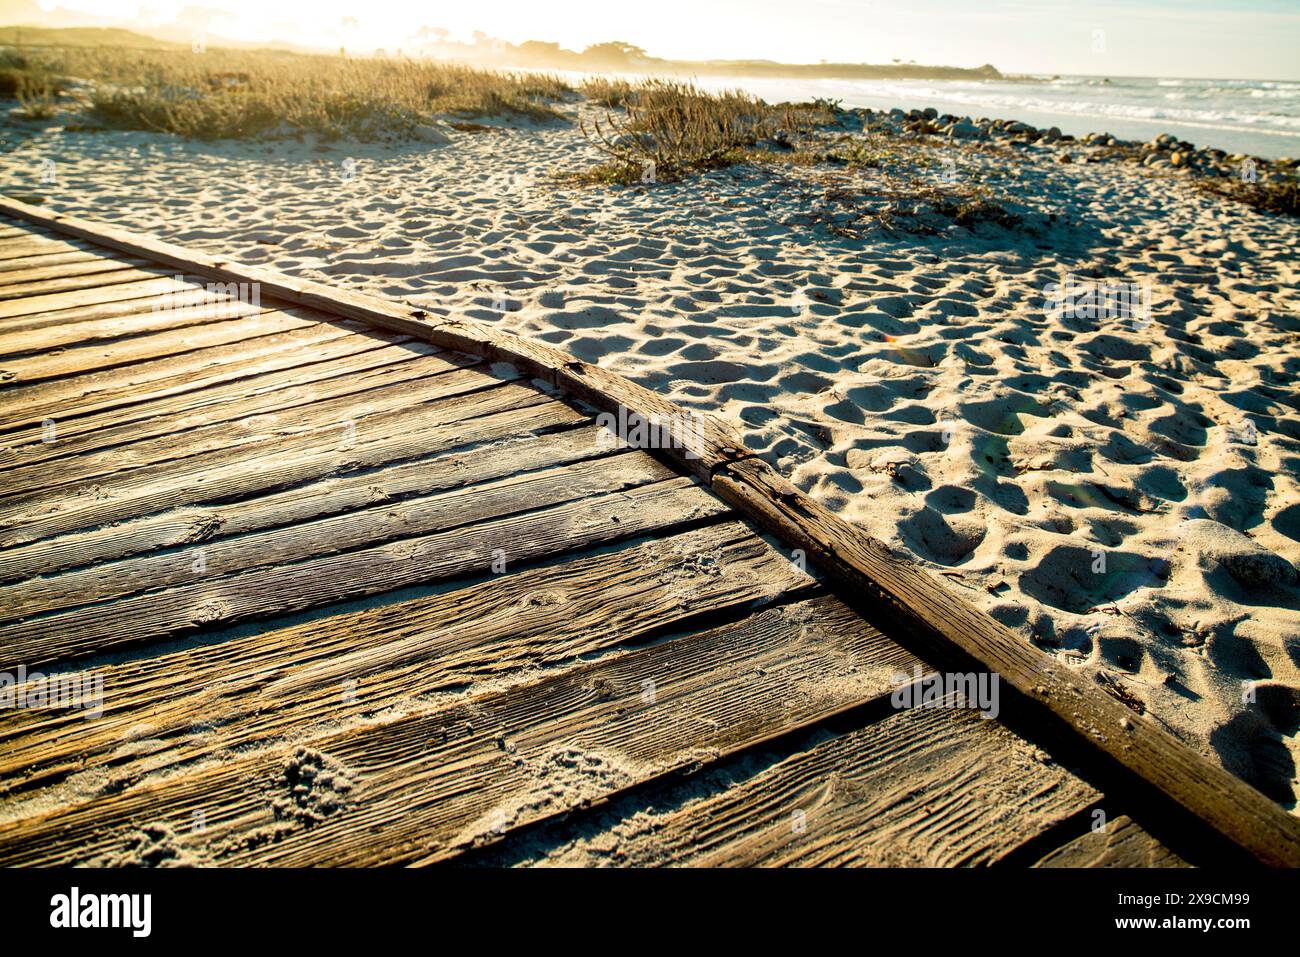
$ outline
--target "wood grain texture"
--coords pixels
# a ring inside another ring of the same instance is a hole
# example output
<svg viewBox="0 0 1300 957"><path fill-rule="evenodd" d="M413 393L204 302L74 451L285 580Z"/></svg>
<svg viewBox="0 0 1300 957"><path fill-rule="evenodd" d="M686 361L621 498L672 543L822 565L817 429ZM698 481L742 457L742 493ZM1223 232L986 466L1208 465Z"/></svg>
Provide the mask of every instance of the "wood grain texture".
<svg viewBox="0 0 1300 957"><path fill-rule="evenodd" d="M13 430L3 437L10 454L0 456L0 469L89 454L167 433L177 439L188 430L210 427L249 416L283 412L301 404L380 387L385 382L410 377L401 365L420 356L427 363L441 362L440 372L462 367L476 360L449 358L425 342L393 343L359 337L338 350L304 352L301 365L249 375L236 382L202 387L101 412L54 420L57 426L52 439L45 425Z"/></svg>
<svg viewBox="0 0 1300 957"><path fill-rule="evenodd" d="M673 474L647 455L623 454L518 472L509 461L495 457L494 467L482 483L427 495L409 496L399 501L380 500L350 509L324 503L321 511L335 513L231 536L219 529L200 543L203 569L196 571L194 548L141 555L68 572L13 583L0 588L0 624L99 603L115 603L146 592L166 601L165 589L203 581L214 588L229 576L346 553L399 539L428 535L501 517L667 479ZM543 453L553 445L549 439L537 446Z"/></svg>
<svg viewBox="0 0 1300 957"><path fill-rule="evenodd" d="M141 282L126 283L113 295L102 301L78 305L63 305L49 309L41 309L6 319L0 319L0 333L26 332L36 329L62 329L70 324L137 315L162 313L167 309L183 304L202 303L202 283L195 277L171 275ZM238 310L244 303L234 298L221 303L212 301L210 311L216 320L227 310Z"/></svg>
<svg viewBox="0 0 1300 957"><path fill-rule="evenodd" d="M601 813L558 824L548 834L507 841L492 863L580 866L792 866L953 867L990 865L1025 839L1062 822L1101 797L1096 790L994 721L985 720L970 710L929 707L900 711L845 733L818 738L786 755L757 755L700 776L647 802L632 798Z"/></svg>
<svg viewBox="0 0 1300 957"><path fill-rule="evenodd" d="M88 348L125 338L172 330L189 330L207 323L228 321L269 312L249 304L233 301L217 309L205 305L171 308L169 300L146 300L143 309L139 305L128 315L8 330L0 325L0 361L9 362L14 357L68 347ZM157 302L167 307L154 310L150 305Z"/></svg>
<svg viewBox="0 0 1300 957"><path fill-rule="evenodd" d="M173 437L148 438L83 456L12 468L7 476L13 487L0 491L0 527L34 510L57 510L64 500L86 494L88 489L110 488L115 496L124 488L138 489L153 481L169 482L179 473L191 474L196 481L204 481L204 471L244 457L273 454L300 439L323 438L337 450L387 433L395 420L408 419L436 401L463 397L502 386L501 380L471 367L447 370L447 364L435 355L402 362L396 381L387 381L386 388L339 395L308 406L296 406L281 413L191 429ZM533 390L505 386L506 392L520 398L538 398ZM174 464L164 471L156 467L165 462ZM31 473L41 475L39 485ZM360 390L364 380L354 384Z"/></svg>
<svg viewBox="0 0 1300 957"><path fill-rule="evenodd" d="M494 385L499 381L477 372L470 377L455 378L466 364L449 362L422 342L415 349L358 339L363 351L334 360L310 363L262 377L242 380L237 390L208 397L205 392L184 393L159 402L132 406L126 415L122 409L61 424L56 418L49 442L42 433L48 425L6 436L12 454L3 460L7 482L20 489L44 484L53 499L63 485L92 481L133 469L225 449L267 434L286 435L349 421L356 422L404 404L392 400L402 395L413 405ZM105 420L117 414L122 424L112 428Z"/></svg>
<svg viewBox="0 0 1300 957"><path fill-rule="evenodd" d="M1061 867L1082 868L1186 868L1188 863L1171 851L1128 817L1121 815L1107 823L1105 827L1079 837L1045 856L1033 866L1049 868Z"/></svg>
<svg viewBox="0 0 1300 957"><path fill-rule="evenodd" d="M381 720L101 797L93 801L0 824L0 863L8 866L118 860L143 825L160 824L172 828L179 849L205 863L303 865L416 864L440 861L511 830L609 797L698 763L736 752L833 715L889 688L892 675L915 661L836 600L823 597L762 611L740 621L561 671L552 676L389 720ZM305 768L313 784L285 804ZM203 832L190 829L196 810L204 816Z"/></svg>
<svg viewBox="0 0 1300 957"><path fill-rule="evenodd" d="M336 474L324 474L282 491L257 494L208 505L190 505L118 523L0 551L0 583L42 576L46 579L59 572L165 549L192 548L216 539L242 535L350 512L380 503L394 505L413 496L463 488L507 474L574 462L600 455L598 430L589 426L537 435L525 428L531 420L518 420L523 431L513 436L494 428L490 438L476 443L476 436L460 436L469 443L448 449L431 449L427 455L394 463L372 460L369 468Z"/></svg>
<svg viewBox="0 0 1300 957"><path fill-rule="evenodd" d="M355 353L359 347L355 331L345 324L317 323L306 317L276 312L230 323L216 324L177 333L180 338L147 336L113 343L110 349L70 349L65 352L6 361L0 369L0 379L16 379L0 395L0 432L52 418L66 419L222 382L232 381L262 372L300 365L317 355L323 358Z"/></svg>
<svg viewBox="0 0 1300 957"><path fill-rule="evenodd" d="M82 251L90 247L89 243L49 237L28 233L0 238L0 262L15 259L21 259L36 255Z"/></svg>
<svg viewBox="0 0 1300 957"><path fill-rule="evenodd" d="M87 249L64 252L42 253L16 258L0 259L0 274L5 275L15 271L47 266L111 259L111 254L105 252Z"/></svg>
<svg viewBox="0 0 1300 957"><path fill-rule="evenodd" d="M94 307L144 299L162 294L185 289L185 284L157 271L132 270L122 273L110 274L88 288L83 288L72 291L54 291L0 301L0 331L32 327L32 322L23 323L11 320L40 315L42 324L51 325L77 318L87 318L99 315ZM113 283L106 281L113 276L126 277L120 282Z"/></svg>
<svg viewBox="0 0 1300 957"><path fill-rule="evenodd" d="M1081 676L1050 659L908 561L799 492L766 464L752 459L729 466L715 477L712 490L776 534L808 552L808 559L844 589L870 600L902 634L913 628L937 642L956 646L1039 706L1045 715L1064 723L1086 741L1152 785L1261 860L1275 866L1300 866L1300 820L1248 785L1202 757L1156 724L1150 717L1137 714Z"/></svg>
<svg viewBox="0 0 1300 957"><path fill-rule="evenodd" d="M58 291L94 286L100 276L107 282L118 281L103 274L125 271L148 265L148 260L129 257L117 258L91 257L86 254L70 254L73 258L64 257L60 262L30 263L22 268L0 269L0 299L16 298L34 293L20 291L25 287L31 289L32 283L47 283L52 280L86 280L77 284L61 286L51 290L48 286L42 286L39 291Z"/></svg>
<svg viewBox="0 0 1300 957"><path fill-rule="evenodd" d="M698 617L742 616L767 602L814 588L813 580L741 523L726 522L605 552L579 555L559 564L510 571L460 589L414 598L97 668L109 693L103 718L90 722L74 711L0 711L0 790L10 795L62 784L72 775L111 773L115 780L137 783L199 762L288 738L327 732L343 721L408 707L430 693L562 663L682 628Z"/></svg>
<svg viewBox="0 0 1300 957"><path fill-rule="evenodd" d="M415 459L440 450L489 442L530 432L536 434L588 422L587 417L568 406L525 388L505 386L384 416L369 429L357 431L355 443L349 445L342 426L267 443L252 443L179 462L162 473L147 468L138 475L115 477L113 497L102 496L95 485L71 497L44 501L37 495L26 506L0 518L0 547L6 548L55 536L153 515L174 508L226 502L288 488L328 475L359 473L381 464Z"/></svg>
<svg viewBox="0 0 1300 957"><path fill-rule="evenodd" d="M0 379L7 383L14 396L28 397L32 385L54 379L78 377L77 387L86 394L102 391L98 379L92 378L99 371L130 366L141 366L153 360L199 352L206 349L256 340L296 329L310 329L320 334L322 323L308 316L287 312L264 312L250 316L208 325L177 330L151 330L147 333L112 339L103 343L72 346L50 353L0 359ZM203 367L205 357L196 356L195 367Z"/></svg>
<svg viewBox="0 0 1300 957"><path fill-rule="evenodd" d="M380 545L209 579L196 572L194 583L12 623L0 629L0 670L15 671L19 664L32 668L149 643L158 639L379 594L397 588L483 573L503 554L508 562L523 563L682 525L716 519L728 511L723 504L683 477L577 500L438 533L414 535ZM193 556L177 556L193 570Z"/></svg>

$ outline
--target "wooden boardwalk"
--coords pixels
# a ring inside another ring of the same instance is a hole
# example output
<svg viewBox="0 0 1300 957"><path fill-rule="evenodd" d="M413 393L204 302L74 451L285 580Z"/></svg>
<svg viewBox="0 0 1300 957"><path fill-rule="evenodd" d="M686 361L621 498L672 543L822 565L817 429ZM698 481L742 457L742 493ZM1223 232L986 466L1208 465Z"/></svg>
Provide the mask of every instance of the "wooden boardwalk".
<svg viewBox="0 0 1300 957"><path fill-rule="evenodd" d="M597 414L683 416L661 399L597 368L471 323L429 317L402 305L332 290L4 201L0 225L0 674L25 675L27 690L102 681L102 715L89 708L0 708L0 864L360 865L446 862L749 865L1182 865L1249 857L1293 867L1300 859L1297 821L1100 689L1051 661L801 495L709 419L679 447L648 451L611 441ZM894 707L897 677L921 670L997 671L1003 690L997 721L968 708Z"/></svg>

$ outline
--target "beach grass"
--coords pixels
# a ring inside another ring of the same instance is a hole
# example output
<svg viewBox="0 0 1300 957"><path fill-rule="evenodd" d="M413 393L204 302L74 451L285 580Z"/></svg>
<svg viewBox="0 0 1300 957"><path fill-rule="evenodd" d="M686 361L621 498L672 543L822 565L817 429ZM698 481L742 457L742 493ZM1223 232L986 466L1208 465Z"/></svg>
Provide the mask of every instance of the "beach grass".
<svg viewBox="0 0 1300 957"><path fill-rule="evenodd" d="M63 92L63 84L60 76L30 61L27 57L17 54L0 52L0 97L17 99L19 103L19 118L31 120L42 120L53 116L57 110L60 96Z"/></svg>
<svg viewBox="0 0 1300 957"><path fill-rule="evenodd" d="M48 48L9 56L0 65L0 95L10 88L33 119L51 113L58 100L58 91L72 84L79 88L72 104L84 113L83 127L156 131L205 140L293 135L310 132L326 139L348 137L364 140L410 135L437 118L511 117L544 122L562 119L554 104L574 91L562 80L546 74L496 72L427 61L295 54L267 50L245 51L210 49L205 51Z"/></svg>
<svg viewBox="0 0 1300 957"><path fill-rule="evenodd" d="M585 82L580 90L595 103L622 110L580 125L588 139L610 158L605 162L570 177L579 182L629 185L639 182L676 182L689 175L755 160L754 147L769 139L777 149L788 149L794 134L834 120L834 111L818 104L770 105L753 95L736 90L707 92L689 82L654 78L639 83L593 78Z"/></svg>
<svg viewBox="0 0 1300 957"><path fill-rule="evenodd" d="M624 115L607 114L603 122L599 119L580 124L586 137L609 157L609 161L585 172L584 177L593 182L629 184L650 178L657 182L675 182L690 174L743 161L741 151L774 129L769 108L759 99L740 92L707 93L688 83L669 80L650 80L631 88L601 87L596 93L607 104L616 99Z"/></svg>
<svg viewBox="0 0 1300 957"><path fill-rule="evenodd" d="M590 102L609 108L620 108L626 106L638 86L625 79L593 75L585 78L580 84L578 90Z"/></svg>
<svg viewBox="0 0 1300 957"><path fill-rule="evenodd" d="M865 132L847 133L840 104L829 100L772 105L740 91L709 92L678 80L652 79L636 83L591 77L579 87L584 96L609 110L603 120L580 121L581 131L608 159L589 168L561 175L560 180L583 185L632 186L677 182L713 170L745 164L768 170L803 170L808 178L799 188L813 188L803 220L837 235L856 238L873 225L933 232L944 220L972 230L984 224L1015 230L1023 222L983 186L969 182L945 183L919 175L933 172L939 161L925 145ZM874 183L852 188L841 179L855 171L872 171Z"/></svg>

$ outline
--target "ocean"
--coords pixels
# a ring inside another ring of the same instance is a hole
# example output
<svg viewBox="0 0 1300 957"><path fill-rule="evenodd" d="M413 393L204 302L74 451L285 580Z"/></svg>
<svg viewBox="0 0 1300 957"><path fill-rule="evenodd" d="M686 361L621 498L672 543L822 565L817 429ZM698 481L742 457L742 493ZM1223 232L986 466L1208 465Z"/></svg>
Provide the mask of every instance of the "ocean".
<svg viewBox="0 0 1300 957"><path fill-rule="evenodd" d="M742 88L771 102L808 100L819 96L839 100L847 107L894 108L937 108L941 113L1021 120L1039 127L1056 126L1070 135L1104 130L1122 139L1147 140L1166 132L1199 146L1272 158L1300 156L1300 81L1213 80L1069 76L994 80L866 80L700 77L697 82L706 88Z"/></svg>

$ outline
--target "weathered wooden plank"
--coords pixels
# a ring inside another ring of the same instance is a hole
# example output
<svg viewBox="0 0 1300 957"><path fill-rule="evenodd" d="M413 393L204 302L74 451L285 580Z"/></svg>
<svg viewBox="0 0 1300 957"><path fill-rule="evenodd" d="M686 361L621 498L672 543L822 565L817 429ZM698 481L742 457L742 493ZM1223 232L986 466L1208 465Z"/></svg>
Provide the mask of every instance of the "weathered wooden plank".
<svg viewBox="0 0 1300 957"><path fill-rule="evenodd" d="M342 333L331 338L280 339L283 349L248 353L239 339L233 349L245 359L237 375L206 382L202 371L230 363L221 350L173 364L166 384L174 388L159 388L153 368L141 379L124 379L129 389L125 394L102 388L104 380L84 377L82 390L49 409L59 415L28 419L28 428L17 427L17 415L0 439L9 448L0 454L0 463L10 464L7 457L20 457L24 463L73 453L69 439L99 430L126 437L143 420L155 415L203 414L204 408L261 396L274 390L329 377L334 369L383 365L397 357L440 354L449 357L449 364L466 365L478 360L451 353L440 353L432 345L392 334L352 336ZM290 317L286 330L319 328L311 321ZM12 388L0 393L0 397L31 395ZM56 435L51 438L45 417L58 423ZM107 437L96 446L77 447L77 452L112 444ZM0 424L5 422L6 405L0 403ZM30 444L39 441L45 447L37 449ZM282 324L269 321L271 329Z"/></svg>
<svg viewBox="0 0 1300 957"><path fill-rule="evenodd" d="M1003 682L1040 705L1044 720L1057 720L1263 861L1278 866L1300 866L1300 822L1256 790L1194 752L1146 716L1139 715L1068 668L1054 662L913 564L797 491L767 464L753 460L730 465L714 477L713 490L788 542L807 551L808 558L844 591L869 598L885 623L901 635L912 634L938 646L955 647L1001 675Z"/></svg>
<svg viewBox="0 0 1300 957"><path fill-rule="evenodd" d="M30 267L26 269L0 272L0 300L94 287L100 284L110 284L132 280L116 275L122 273L133 274L133 278L157 276L157 270L141 269L149 265L149 261L133 257L121 257L117 259L103 259Z"/></svg>
<svg viewBox="0 0 1300 957"><path fill-rule="evenodd" d="M835 715L888 691L894 673L916 661L834 599L822 598L770 609L730 624L559 672L538 682L469 698L425 713L376 722L106 796L85 804L0 825L0 863L8 866L114 858L139 825L156 822L176 828L180 844L206 862L240 864L365 864L432 863L530 822L543 820L703 762L716 760ZM299 794L306 800L285 804L286 782L304 763L337 773L331 793ZM194 811L203 811L205 830L187 833Z"/></svg>
<svg viewBox="0 0 1300 957"><path fill-rule="evenodd" d="M5 238L17 235L47 235L49 230L36 224L30 223L20 218L5 215L0 217L0 230Z"/></svg>
<svg viewBox="0 0 1300 957"><path fill-rule="evenodd" d="M0 549L54 536L156 514L173 508L223 502L288 488L331 474L355 474L377 466L417 458L438 451L522 434L565 428L587 421L587 417L566 405L524 388L505 386L405 410L386 418L373 435L359 429L355 445L348 446L342 426L328 433L312 433L275 443L273 449L260 445L231 451L220 464L205 456L175 463L160 477L148 471L132 481L114 481L114 497L104 498L93 487L81 496L52 503L36 501L28 511L18 510L0 520Z"/></svg>
<svg viewBox="0 0 1300 957"><path fill-rule="evenodd" d="M0 491L0 525L13 515L30 513L34 509L58 509L65 500L87 492L87 483L98 482L112 495L156 478L166 483L180 470L203 482L203 472L239 457L276 454L287 438L313 432L326 432L334 437L336 448L356 441L357 433L383 431L389 422L384 413L404 413L436 400L460 396L501 384L500 380L477 368L452 368L439 356L417 356L396 366L396 375L382 377L384 387L350 393L350 387L364 388L370 381L360 377L353 383L342 382L339 395L306 405L298 404L277 415L258 416L188 430L174 437L165 435L81 456L13 467L5 473L6 487ZM164 475L157 467L170 462Z"/></svg>
<svg viewBox="0 0 1300 957"><path fill-rule="evenodd" d="M13 236L0 238L0 261L50 253L82 251L89 247L88 243L63 239L57 239L33 235L29 236Z"/></svg>
<svg viewBox="0 0 1300 957"><path fill-rule="evenodd" d="M86 376L102 370L130 366L140 366L151 361L264 337L294 329L319 328L320 322L296 312L271 311L196 327L148 333L126 339L86 346L52 350L48 353L0 360L0 379L7 383L9 396L28 396L27 387L38 382L75 376ZM195 367L203 367L215 353L193 357Z"/></svg>
<svg viewBox="0 0 1300 957"><path fill-rule="evenodd" d="M297 314L273 313L176 333L114 342L111 347L65 351L53 356L8 360L0 378L8 374L20 380L0 391L0 430L9 430L57 416L66 419L133 404L305 362L298 351L317 349L326 357L354 352L358 347L351 324L318 323ZM140 356L146 361L132 362L133 356Z"/></svg>
<svg viewBox="0 0 1300 957"><path fill-rule="evenodd" d="M405 706L419 695L533 668L548 667L681 628L699 616L744 615L747 609L815 587L813 580L741 523L728 522L563 562L492 577L468 587L346 613L254 635L244 635L95 669L108 690L103 716L90 722L74 711L0 711L0 790L12 794L60 783L85 770L111 769L114 779L134 781L265 742L326 731L344 721ZM129 736L135 747L124 751L120 746Z"/></svg>
<svg viewBox="0 0 1300 957"><path fill-rule="evenodd" d="M359 394L393 383L430 376L470 365L471 359L454 360L426 342L393 343L362 338L356 353L253 376L240 381L58 422L54 438L45 426L15 431L4 437L12 456L0 455L0 469L31 466L75 455L84 462L103 450L166 435L179 445L211 435L219 426L258 416L279 415L303 405ZM241 424L232 433L244 437L249 430ZM417 360L420 368L408 369L406 365Z"/></svg>
<svg viewBox="0 0 1300 957"><path fill-rule="evenodd" d="M556 370L554 382L558 388L618 418L629 419L629 431L635 434L637 417L658 425L652 447L681 467L707 481L713 472L727 463L752 456L740 437L729 427L713 416L688 411L661 396L622 377L589 363L570 360Z"/></svg>
<svg viewBox="0 0 1300 957"><path fill-rule="evenodd" d="M389 466L322 477L287 490L205 507L187 507L0 551L0 582L16 581L163 549L196 546L213 538L235 536L339 514L382 502L395 504L418 493L430 494L464 487L504 475L509 468L521 472L549 465L565 464L601 454L600 429L590 426L538 436L527 432L461 450L454 449Z"/></svg>
<svg viewBox="0 0 1300 957"><path fill-rule="evenodd" d="M221 578L19 622L0 628L0 669L14 669L21 663L32 669L73 658L125 648L200 629L298 611L385 592L397 588L487 572L501 558L514 565L670 528L715 519L728 512L723 504L683 477L635 487L432 535L416 536L369 548Z"/></svg>
<svg viewBox="0 0 1300 957"><path fill-rule="evenodd" d="M397 305L385 300L292 277L264 267L235 264L223 258L190 251L159 240L0 198L0 212L73 236L90 239L103 246L225 282L256 282L266 298L284 300L426 339L442 347L467 351L493 361L509 362L528 375L570 391L622 422L629 418L662 419L665 413L690 427L680 430L681 443L661 449L659 453L704 479L722 465L750 455L737 435L712 417L690 415L651 392L544 345L513 337L483 324L448 318L431 318L421 310Z"/></svg>
<svg viewBox="0 0 1300 957"><path fill-rule="evenodd" d="M633 796L602 813L556 824L548 833L526 839L514 848L508 838L492 862L589 866L799 866L952 867L989 865L1027 839L1071 817L1099 798L1099 792L995 721L983 720L970 710L927 707L899 711L843 734L821 738L767 763L757 754L738 769L721 768L706 781L690 781L656 798Z"/></svg>
<svg viewBox="0 0 1300 957"><path fill-rule="evenodd" d="M67 234L33 222L22 217L7 217L5 219L7 235L0 237L0 242L16 242L26 240L58 240L72 242L82 242L82 240L71 238Z"/></svg>
<svg viewBox="0 0 1300 957"><path fill-rule="evenodd" d="M138 268L121 261L116 268L91 275L74 275L5 285L0 283L0 310L12 306L17 308L20 301L42 298L59 294L82 293L86 299L86 303L79 303L74 299L72 304L91 304L108 300L101 297L98 292L120 285L151 280L162 277L164 272L156 268ZM19 310L17 315L26 315L26 310ZM142 260L130 260L132 264Z"/></svg>
<svg viewBox="0 0 1300 957"><path fill-rule="evenodd" d="M129 283L120 288L130 290L130 295L104 302L49 309L39 309L31 313L0 320L0 332L10 333L53 328L63 328L73 324L126 316L157 313L184 301L208 301L200 299L200 286L194 281L170 276L143 283ZM219 318L223 308L238 308L229 300L223 301L211 300L213 313Z"/></svg>
<svg viewBox="0 0 1300 957"><path fill-rule="evenodd" d="M1121 815L1108 822L1104 828L1086 833L1043 857L1034 867L1144 868L1163 867L1184 868L1190 865L1166 847L1128 817Z"/></svg>
<svg viewBox="0 0 1300 957"><path fill-rule="evenodd" d="M53 262L33 261L10 261L0 268L0 287L68 277L85 276L131 268L157 267L151 260L102 251L100 256L85 252L39 257L38 259L53 259Z"/></svg>
<svg viewBox="0 0 1300 957"><path fill-rule="evenodd" d="M206 324L227 322L258 315L275 315L272 310L232 300L218 308L205 304L174 308L165 300L152 300L163 304L163 308L139 310L123 316L8 331L0 327L0 362L11 365L12 357L70 347L89 348L123 338L173 330L189 330Z"/></svg>
<svg viewBox="0 0 1300 957"><path fill-rule="evenodd" d="M56 314L74 309L140 299L183 288L184 284L171 277L151 272L137 271L128 276L129 280L114 284L103 283L88 289L32 295L0 302L0 319L8 320L37 315L45 325L52 325ZM4 323L3 329L18 328L18 324Z"/></svg>
<svg viewBox="0 0 1300 957"><path fill-rule="evenodd" d="M79 251L43 253L12 259L0 259L0 273L6 276L14 272L39 267L59 265L70 263L84 263L111 260L113 256L105 251L98 252L88 249Z"/></svg>
<svg viewBox="0 0 1300 957"><path fill-rule="evenodd" d="M193 583L198 577L212 584L227 576L375 546L390 541L441 532L504 516L668 479L674 473L647 455L626 453L515 474L511 463L497 460L496 475L470 487L375 504L342 513L235 536L215 534L201 543L201 568L196 570L194 549L148 554L0 587L0 625L39 614L68 610L94 603L119 601L129 596ZM593 442L588 454L598 451Z"/></svg>

